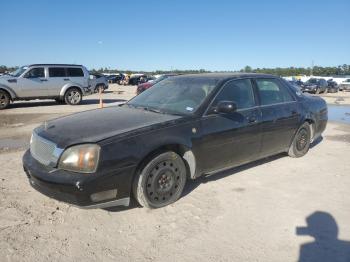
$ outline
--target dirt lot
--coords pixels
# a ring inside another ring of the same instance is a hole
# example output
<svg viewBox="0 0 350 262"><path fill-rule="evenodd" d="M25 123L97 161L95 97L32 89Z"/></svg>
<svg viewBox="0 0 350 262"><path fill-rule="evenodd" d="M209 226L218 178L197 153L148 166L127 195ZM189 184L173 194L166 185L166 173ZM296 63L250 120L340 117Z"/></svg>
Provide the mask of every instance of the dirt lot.
<svg viewBox="0 0 350 262"><path fill-rule="evenodd" d="M189 182L181 199L171 206L155 210L140 208L134 204L129 208L116 208L108 210L84 210L47 198L31 188L22 169L21 160L24 150L28 145L30 134L33 128L43 121L74 112L97 108L97 94L86 98L82 106L57 105L53 101L16 103L8 110L0 112L0 247L1 261L270 261L297 261L302 248L301 262L309 255L316 255L318 261L324 261L323 250L350 251L350 242L341 242L336 240L337 227L331 222L334 217L339 229L338 239L350 241L350 166L349 162L350 150L350 125L337 123L329 123L322 139L315 142L306 157L294 159L282 155L263 160L238 168ZM119 87L114 85L104 96L107 107L129 98L134 94L135 87ZM297 227L307 227L306 218L310 216L310 229L304 236ZM316 248L310 247L301 245L314 242ZM330 260L336 261L336 251ZM316 241L310 234L316 235Z"/></svg>

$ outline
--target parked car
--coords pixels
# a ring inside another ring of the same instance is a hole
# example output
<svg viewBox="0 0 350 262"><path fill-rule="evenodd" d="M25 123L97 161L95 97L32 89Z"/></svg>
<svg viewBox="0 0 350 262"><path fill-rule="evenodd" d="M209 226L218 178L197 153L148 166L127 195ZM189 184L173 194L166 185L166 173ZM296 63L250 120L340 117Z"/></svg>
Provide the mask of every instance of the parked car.
<svg viewBox="0 0 350 262"><path fill-rule="evenodd" d="M115 83L119 84L120 80L121 81L123 77L121 74L117 74L115 75L109 75L107 78L107 79L109 83Z"/></svg>
<svg viewBox="0 0 350 262"><path fill-rule="evenodd" d="M147 82L147 76L144 74L135 74L130 76L128 84L131 85L137 85L141 83Z"/></svg>
<svg viewBox="0 0 350 262"><path fill-rule="evenodd" d="M59 64L31 64L33 65L23 66L10 74L0 77L0 109L7 108L11 101L21 100L44 99L54 99L58 102L65 102L66 104L75 105L79 104L85 94L90 92L89 85L89 72L83 65Z"/></svg>
<svg viewBox="0 0 350 262"><path fill-rule="evenodd" d="M333 79L329 79L328 81L327 79L328 88L328 92L330 93L334 93L338 92L339 88L338 84Z"/></svg>
<svg viewBox="0 0 350 262"><path fill-rule="evenodd" d="M328 85L326 80L325 79L311 78L303 84L302 83L301 88L302 92L306 92L318 94L321 93L327 93L328 91Z"/></svg>
<svg viewBox="0 0 350 262"><path fill-rule="evenodd" d="M97 73L90 73L90 79L89 83L91 91L95 93L99 92L100 87L104 92L107 88L108 90L108 81L105 75Z"/></svg>
<svg viewBox="0 0 350 262"><path fill-rule="evenodd" d="M165 74L159 77L154 80L139 84L136 91L137 95L141 93L155 84L169 77L177 75L178 74Z"/></svg>
<svg viewBox="0 0 350 262"><path fill-rule="evenodd" d="M101 208L120 205L128 206L132 195L142 207L159 208L175 202L181 195L187 179L195 179L203 175L243 164L280 153L287 153L292 157L303 157L309 150L310 142L320 136L327 124L327 105L322 98L305 95L281 78L263 74L225 74L212 73L177 76L165 79L121 106L79 113L49 121L34 129L29 150L23 155L23 166L31 185L40 192L53 198L86 208Z"/></svg>
<svg viewBox="0 0 350 262"><path fill-rule="evenodd" d="M350 90L350 79L348 79L344 80L344 81L340 83L339 88L339 90L343 91L346 90Z"/></svg>

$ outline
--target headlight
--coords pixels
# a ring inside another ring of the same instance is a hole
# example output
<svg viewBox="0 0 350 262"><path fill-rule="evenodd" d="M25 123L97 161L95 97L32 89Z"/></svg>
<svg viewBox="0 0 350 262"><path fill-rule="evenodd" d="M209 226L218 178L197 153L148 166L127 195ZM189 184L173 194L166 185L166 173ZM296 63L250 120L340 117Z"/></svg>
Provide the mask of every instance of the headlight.
<svg viewBox="0 0 350 262"><path fill-rule="evenodd" d="M84 173L92 173L96 171L98 165L100 152L100 146L93 144L84 144L82 145L73 146L65 150L60 159L59 163L58 168L63 169L69 171Z"/></svg>

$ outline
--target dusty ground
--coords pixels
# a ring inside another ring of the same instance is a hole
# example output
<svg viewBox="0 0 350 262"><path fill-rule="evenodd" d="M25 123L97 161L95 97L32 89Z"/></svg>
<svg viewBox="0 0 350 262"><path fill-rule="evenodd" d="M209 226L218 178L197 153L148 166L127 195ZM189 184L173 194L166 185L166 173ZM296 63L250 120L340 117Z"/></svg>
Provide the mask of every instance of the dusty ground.
<svg viewBox="0 0 350 262"><path fill-rule="evenodd" d="M343 105L350 105L350 92L348 91L340 91L336 93L319 94L324 99L325 99L328 104Z"/></svg>
<svg viewBox="0 0 350 262"><path fill-rule="evenodd" d="M239 168L189 182L181 199L171 206L156 210L149 210L133 205L129 208L117 208L110 210L82 210L45 197L31 188L22 169L21 160L24 150L27 146L32 129L42 121L78 111L97 108L97 95L87 97L82 106L57 105L53 102L30 102L15 104L11 109L0 112L0 245L1 261L298 261L301 244L314 241L310 236L297 235L296 228L306 226L306 218L314 213L316 231L321 233L324 228L328 229L321 238L323 248L336 248L344 250L350 246L349 242L342 246L330 238L336 229L331 227L331 221L323 218L328 214L314 212L319 211L326 212L335 219L339 229L338 239L350 240L350 166L349 162L350 148L350 125L329 122L322 141L317 141L304 158L294 159L284 156L278 156ZM134 88L113 86L108 94L103 95L107 106L133 96ZM317 261L322 261L323 257L320 253ZM323 221L326 225L316 221Z"/></svg>

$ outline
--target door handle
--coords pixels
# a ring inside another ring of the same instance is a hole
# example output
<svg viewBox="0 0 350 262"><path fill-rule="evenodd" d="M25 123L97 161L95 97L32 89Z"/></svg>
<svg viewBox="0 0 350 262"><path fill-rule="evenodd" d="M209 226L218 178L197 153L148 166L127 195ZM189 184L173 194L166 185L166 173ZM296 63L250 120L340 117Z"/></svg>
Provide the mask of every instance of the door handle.
<svg viewBox="0 0 350 262"><path fill-rule="evenodd" d="M49 81L46 79L39 79L42 81Z"/></svg>
<svg viewBox="0 0 350 262"><path fill-rule="evenodd" d="M66 78L62 80L66 81L70 81L69 80L68 78Z"/></svg>
<svg viewBox="0 0 350 262"><path fill-rule="evenodd" d="M291 112L292 115L296 115L297 113L298 112L294 110L292 111Z"/></svg>

